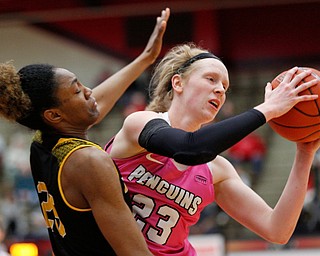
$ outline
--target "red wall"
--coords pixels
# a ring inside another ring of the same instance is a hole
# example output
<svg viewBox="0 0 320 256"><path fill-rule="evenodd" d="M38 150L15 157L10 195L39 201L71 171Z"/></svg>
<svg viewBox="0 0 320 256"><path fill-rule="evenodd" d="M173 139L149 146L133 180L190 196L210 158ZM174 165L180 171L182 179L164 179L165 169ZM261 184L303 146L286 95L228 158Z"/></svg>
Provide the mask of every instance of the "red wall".
<svg viewBox="0 0 320 256"><path fill-rule="evenodd" d="M189 13L181 13L172 11L164 41L163 53L174 44L182 43L186 40L190 40L200 44L210 49L230 62L287 59L307 59L318 60L320 56L320 2L302 4L279 5L260 7L253 7L233 9L202 10ZM96 48L102 51L130 59L134 57L143 49L155 23L155 16L141 17L132 16L128 18L125 17L67 21L40 25L45 28ZM137 31L128 31L128 22L133 22L135 18L139 20ZM136 34L135 47L130 44L132 37L129 32Z"/></svg>

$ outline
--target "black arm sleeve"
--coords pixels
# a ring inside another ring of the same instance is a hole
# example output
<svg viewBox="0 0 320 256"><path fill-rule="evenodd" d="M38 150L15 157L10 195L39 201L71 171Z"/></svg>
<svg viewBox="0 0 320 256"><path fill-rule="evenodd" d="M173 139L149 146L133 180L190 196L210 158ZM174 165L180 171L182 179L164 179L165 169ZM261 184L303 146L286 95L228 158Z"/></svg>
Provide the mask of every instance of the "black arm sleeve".
<svg viewBox="0 0 320 256"><path fill-rule="evenodd" d="M251 110L219 122L207 125L194 132L187 132L180 129L172 128L164 119L155 119L151 120L146 124L139 137L139 144L150 152L170 157L180 163L188 165L196 165L208 162L214 159L219 154L235 144L250 133L266 123L266 120L263 114L257 110L251 108Z"/></svg>

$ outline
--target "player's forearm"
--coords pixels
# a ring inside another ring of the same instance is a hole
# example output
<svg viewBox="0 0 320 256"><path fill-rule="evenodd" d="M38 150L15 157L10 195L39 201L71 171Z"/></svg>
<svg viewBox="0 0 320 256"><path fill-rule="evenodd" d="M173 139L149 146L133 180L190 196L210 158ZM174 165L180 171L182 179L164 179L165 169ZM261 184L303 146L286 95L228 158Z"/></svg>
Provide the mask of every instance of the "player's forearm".
<svg viewBox="0 0 320 256"><path fill-rule="evenodd" d="M151 65L150 60L149 60L141 55L132 62L104 81L99 85L93 89L93 96L96 100L98 104L100 115L98 122L102 120L109 112L115 104L127 89L144 71L147 68Z"/></svg>
<svg viewBox="0 0 320 256"><path fill-rule="evenodd" d="M295 160L285 188L276 206L272 215L272 224L274 232L273 231L274 235L278 237L279 243L285 243L289 240L292 235L294 231L301 212L303 206L309 178L310 171L312 163L312 156L299 152L297 152Z"/></svg>
<svg viewBox="0 0 320 256"><path fill-rule="evenodd" d="M109 220L105 226L106 230L105 236L115 251L117 255L122 256L134 256L138 255L145 256L152 256L152 255L148 248L145 240L137 224L128 208L124 210L120 209L114 209L114 211L108 211L108 218ZM124 244L124 231L126 240Z"/></svg>
<svg viewBox="0 0 320 256"><path fill-rule="evenodd" d="M150 152L155 153L173 158L179 163L189 165L196 165L206 163L214 159L219 154L234 145L250 133L260 127L265 123L265 118L259 111L251 109L239 115L227 119L220 122L207 125L194 132L188 132L170 127L167 122L161 119L153 119L146 124L139 136L139 145Z"/></svg>

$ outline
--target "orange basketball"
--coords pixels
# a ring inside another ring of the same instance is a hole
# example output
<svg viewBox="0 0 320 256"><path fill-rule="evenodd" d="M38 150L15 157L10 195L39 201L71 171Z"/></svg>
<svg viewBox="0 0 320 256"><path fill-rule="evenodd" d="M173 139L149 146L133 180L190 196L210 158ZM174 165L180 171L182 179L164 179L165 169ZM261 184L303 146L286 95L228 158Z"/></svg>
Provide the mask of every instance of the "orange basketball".
<svg viewBox="0 0 320 256"><path fill-rule="evenodd" d="M273 130L283 137L291 141L298 142L309 142L314 140L320 138L320 97L314 101L301 102L295 105L290 111L283 115L277 118L270 120L269 124ZM317 84L310 88L302 92L301 95L309 94L310 95L315 94L320 95L320 73L318 70L311 68L307 68L312 70L311 74L302 81L305 82L312 80L316 78L319 80ZM285 75L286 71L276 77L271 83L273 88L276 88L283 79ZM299 68L298 73L302 72L304 68Z"/></svg>

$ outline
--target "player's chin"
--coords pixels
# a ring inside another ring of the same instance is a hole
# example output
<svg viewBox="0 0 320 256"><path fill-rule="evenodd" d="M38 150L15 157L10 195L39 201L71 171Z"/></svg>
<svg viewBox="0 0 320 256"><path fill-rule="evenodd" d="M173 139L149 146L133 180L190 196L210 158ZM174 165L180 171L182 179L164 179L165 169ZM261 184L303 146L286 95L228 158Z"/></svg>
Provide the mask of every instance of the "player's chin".
<svg viewBox="0 0 320 256"><path fill-rule="evenodd" d="M209 112L211 112L208 114L208 118L211 120L209 121L213 121L214 117L215 118L219 111L219 109L215 108L212 107Z"/></svg>
<svg viewBox="0 0 320 256"><path fill-rule="evenodd" d="M217 114L217 112L210 112L203 116L203 124L207 124L213 121L215 118Z"/></svg>
<svg viewBox="0 0 320 256"><path fill-rule="evenodd" d="M97 121L100 116L100 112L97 108L89 112L89 115L92 120Z"/></svg>

